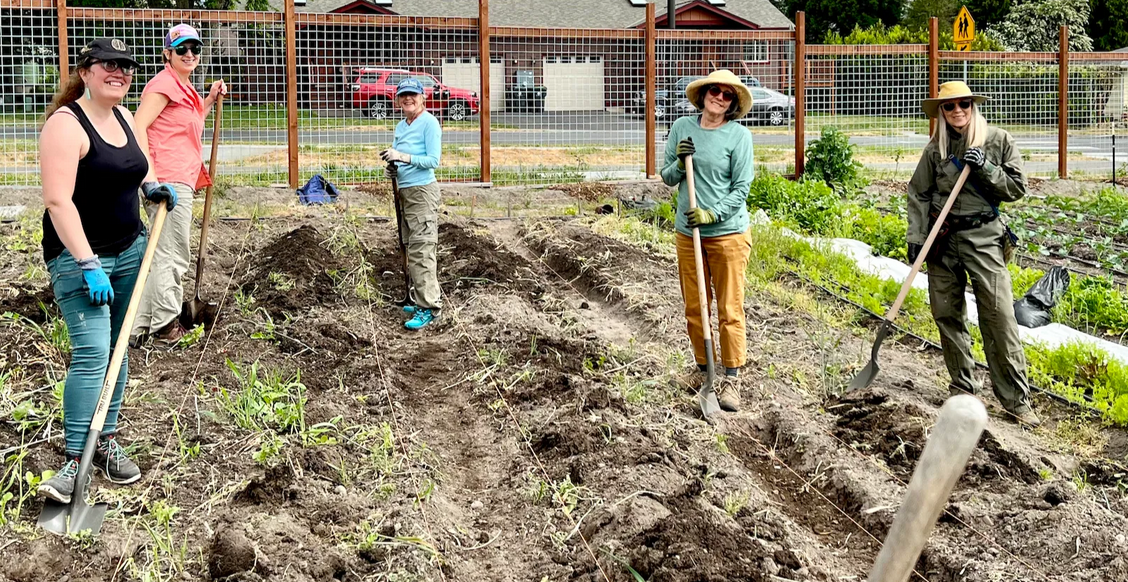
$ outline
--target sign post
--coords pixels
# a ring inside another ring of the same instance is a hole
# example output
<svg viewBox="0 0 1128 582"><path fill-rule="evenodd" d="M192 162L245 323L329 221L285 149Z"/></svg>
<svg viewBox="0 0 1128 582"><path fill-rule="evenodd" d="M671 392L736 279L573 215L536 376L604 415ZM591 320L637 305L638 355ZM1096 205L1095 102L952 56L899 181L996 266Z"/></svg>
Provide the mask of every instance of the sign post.
<svg viewBox="0 0 1128 582"><path fill-rule="evenodd" d="M970 48L975 36L975 22L966 6L962 6L953 23L953 40L958 51L965 52L970 52ZM964 82L968 82L967 66L967 60L963 61Z"/></svg>

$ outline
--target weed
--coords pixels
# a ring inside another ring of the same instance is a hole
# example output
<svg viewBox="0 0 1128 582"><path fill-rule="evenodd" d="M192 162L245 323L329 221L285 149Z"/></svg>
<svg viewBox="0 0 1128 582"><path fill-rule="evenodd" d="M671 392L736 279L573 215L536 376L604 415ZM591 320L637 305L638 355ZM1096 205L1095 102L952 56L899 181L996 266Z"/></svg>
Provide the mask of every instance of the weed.
<svg viewBox="0 0 1128 582"><path fill-rule="evenodd" d="M299 431L304 421L305 387L300 381L300 370L289 377L273 369L260 374L258 360L247 368L242 368L228 359L227 365L240 386L234 392L221 386L218 392L218 399L221 406L233 419L239 427L249 430L273 429L282 432Z"/></svg>
<svg viewBox="0 0 1128 582"><path fill-rule="evenodd" d="M276 290L285 292L294 289L296 282L292 277L285 273L272 271L268 275L268 281Z"/></svg>
<svg viewBox="0 0 1128 582"><path fill-rule="evenodd" d="M1054 476L1054 472L1051 468L1043 467L1038 470L1039 477L1044 481L1052 481Z"/></svg>
<svg viewBox="0 0 1128 582"><path fill-rule="evenodd" d="M194 345L204 338L205 330L204 325L197 325L190 331L181 337L177 342L177 346L180 348L187 348Z"/></svg>
<svg viewBox="0 0 1128 582"><path fill-rule="evenodd" d="M1083 469L1079 469L1072 475L1072 481L1077 491L1083 493L1091 488L1093 486L1089 483L1087 474Z"/></svg>
<svg viewBox="0 0 1128 582"><path fill-rule="evenodd" d="M728 435L719 433L715 435L715 444L718 451L723 454L729 454L730 450L727 444L728 439Z"/></svg>
<svg viewBox="0 0 1128 582"><path fill-rule="evenodd" d="M234 299L238 308L240 313L245 317L249 318L253 316L255 312L254 305L255 301L254 297L250 293L246 293L241 287L234 292Z"/></svg>
<svg viewBox="0 0 1128 582"><path fill-rule="evenodd" d="M253 458L257 464L269 467L279 465L282 458L281 454L286 444L285 440L272 431L264 431L260 436L259 442L260 444L259 449L254 453Z"/></svg>
<svg viewBox="0 0 1128 582"><path fill-rule="evenodd" d="M170 409L170 413L173 423L173 431L177 438L179 456L183 462L189 460L199 457L201 450L201 446L199 442L189 443L185 438L179 420L179 415L175 409Z"/></svg>
<svg viewBox="0 0 1128 582"><path fill-rule="evenodd" d="M724 503L724 508L730 517L735 517L748 503L750 495L746 492L738 492L727 494Z"/></svg>

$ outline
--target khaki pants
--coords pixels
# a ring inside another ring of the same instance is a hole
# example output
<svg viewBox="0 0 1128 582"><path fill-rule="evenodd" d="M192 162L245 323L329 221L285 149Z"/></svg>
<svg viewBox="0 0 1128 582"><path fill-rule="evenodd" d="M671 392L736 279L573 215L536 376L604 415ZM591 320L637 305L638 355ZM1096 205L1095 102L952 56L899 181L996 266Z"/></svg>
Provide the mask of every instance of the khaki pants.
<svg viewBox="0 0 1128 582"><path fill-rule="evenodd" d="M189 267L191 257L190 237L194 191L191 186L180 183L173 183L177 196L177 205L167 215L155 252L150 272L145 286L132 332L132 337L141 333L155 333L178 318L181 312L183 300L183 278ZM157 204L145 203L151 226L158 209Z"/></svg>
<svg viewBox="0 0 1128 582"><path fill-rule="evenodd" d="M928 260L928 278L931 309L940 334L945 363L951 378L951 386L975 394L979 387L973 375L975 369L966 317L965 288L970 277L976 301L985 354L995 394L1007 411L1021 415L1030 409L1025 356L1019 337L1013 306L1012 283L1003 258L1002 243L1004 228L1001 220L997 219L990 223L973 229L952 233Z"/></svg>
<svg viewBox="0 0 1128 582"><path fill-rule="evenodd" d="M725 367L734 368L743 366L746 362L746 340L744 304L745 271L751 248L749 231L745 232L701 239L704 271L708 301L712 303L715 291L718 308L719 343L721 355L720 361ZM707 362L704 341L692 237L677 232L676 243L680 282L685 308L688 329L697 363L704 366Z"/></svg>
<svg viewBox="0 0 1128 582"><path fill-rule="evenodd" d="M421 186L409 187L399 189L403 206L403 223L409 276L413 287L412 299L421 307L437 310L442 309L442 300L437 274L438 212L441 196L437 181Z"/></svg>

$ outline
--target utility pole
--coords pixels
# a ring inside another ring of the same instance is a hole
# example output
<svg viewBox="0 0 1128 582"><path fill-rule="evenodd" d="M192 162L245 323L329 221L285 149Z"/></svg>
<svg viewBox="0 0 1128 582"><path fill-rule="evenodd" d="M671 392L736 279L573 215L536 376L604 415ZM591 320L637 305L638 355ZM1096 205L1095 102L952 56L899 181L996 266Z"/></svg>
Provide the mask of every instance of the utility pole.
<svg viewBox="0 0 1128 582"><path fill-rule="evenodd" d="M667 0L667 19L668 29L676 29L676 0Z"/></svg>

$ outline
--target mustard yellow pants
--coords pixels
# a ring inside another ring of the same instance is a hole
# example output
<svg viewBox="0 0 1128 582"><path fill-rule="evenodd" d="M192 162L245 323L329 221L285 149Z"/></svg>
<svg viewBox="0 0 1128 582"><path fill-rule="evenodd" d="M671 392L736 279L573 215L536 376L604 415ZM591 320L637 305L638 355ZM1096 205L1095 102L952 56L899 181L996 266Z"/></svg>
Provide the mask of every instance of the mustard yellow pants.
<svg viewBox="0 0 1128 582"><path fill-rule="evenodd" d="M716 296L718 308L717 318L719 330L719 341L714 341L714 345L719 345L721 353L720 361L726 368L742 367L746 362L746 332L744 306L745 271L751 248L749 231L741 233L701 239L704 275L709 305ZM693 346L696 362L700 365L706 365L706 357L692 237L677 232L676 242L680 284L684 301L688 332Z"/></svg>

